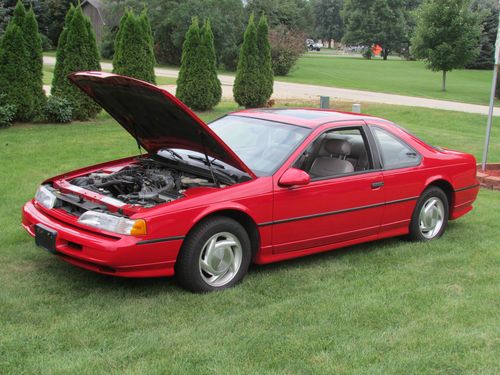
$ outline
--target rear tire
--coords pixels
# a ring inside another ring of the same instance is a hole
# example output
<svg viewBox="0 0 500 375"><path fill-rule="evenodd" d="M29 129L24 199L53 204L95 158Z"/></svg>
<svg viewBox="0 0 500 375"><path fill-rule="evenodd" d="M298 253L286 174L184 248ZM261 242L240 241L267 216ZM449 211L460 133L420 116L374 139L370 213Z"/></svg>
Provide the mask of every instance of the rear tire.
<svg viewBox="0 0 500 375"><path fill-rule="evenodd" d="M251 245L249 237L245 229L236 221L227 217L217 216L203 221L196 226L189 234L185 240L175 265L175 271L178 282L184 288L193 292L206 292L224 289L231 287L243 279L247 272L251 259Z"/></svg>
<svg viewBox="0 0 500 375"><path fill-rule="evenodd" d="M445 231L448 223L449 208L447 195L445 194L443 190L435 186L431 186L424 191L418 200L411 219L410 228L409 239L413 241L429 241L441 237Z"/></svg>

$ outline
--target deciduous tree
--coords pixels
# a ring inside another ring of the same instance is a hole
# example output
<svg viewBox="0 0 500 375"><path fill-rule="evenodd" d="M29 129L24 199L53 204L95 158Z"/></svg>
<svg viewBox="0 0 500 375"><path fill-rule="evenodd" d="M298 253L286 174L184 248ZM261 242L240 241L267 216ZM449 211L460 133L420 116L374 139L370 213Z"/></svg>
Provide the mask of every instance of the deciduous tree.
<svg viewBox="0 0 500 375"><path fill-rule="evenodd" d="M331 40L340 41L343 35L344 27L341 12L343 8L344 0L316 0L313 2L314 26L315 24L314 31L315 35L322 39L323 43L328 42L328 48L331 48Z"/></svg>
<svg viewBox="0 0 500 375"><path fill-rule="evenodd" d="M416 57L425 60L428 69L442 72L442 91L446 91L446 73L454 69L461 68L476 57L480 31L479 30L477 17L469 10L469 2L465 0L426 0L419 9L417 19L417 25L412 43L413 51Z"/></svg>

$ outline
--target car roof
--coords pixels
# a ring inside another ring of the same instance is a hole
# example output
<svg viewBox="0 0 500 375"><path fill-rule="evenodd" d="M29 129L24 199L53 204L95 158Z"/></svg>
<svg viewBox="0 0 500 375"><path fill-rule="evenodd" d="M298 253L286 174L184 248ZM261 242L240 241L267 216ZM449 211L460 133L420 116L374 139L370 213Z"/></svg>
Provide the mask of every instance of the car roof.
<svg viewBox="0 0 500 375"><path fill-rule="evenodd" d="M388 122L389 121L369 115L332 110L312 108L260 108L258 109L249 109L233 112L231 115L243 116L248 117L289 124L314 128L326 123L337 122L361 120L366 121L370 119L382 120Z"/></svg>

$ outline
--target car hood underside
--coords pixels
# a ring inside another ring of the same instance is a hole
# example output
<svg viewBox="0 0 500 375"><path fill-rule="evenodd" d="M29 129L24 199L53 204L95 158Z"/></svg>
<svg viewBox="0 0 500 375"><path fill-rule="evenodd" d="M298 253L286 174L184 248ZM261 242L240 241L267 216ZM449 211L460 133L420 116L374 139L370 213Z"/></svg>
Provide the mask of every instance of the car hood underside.
<svg viewBox="0 0 500 375"><path fill-rule="evenodd" d="M150 153L154 153L163 148L177 148L196 151L217 159L247 173L254 179L254 174L228 146L200 119L185 105L170 93L154 85L132 78L104 72L78 72L70 75L68 79L95 101L123 126L137 141L142 147Z"/></svg>

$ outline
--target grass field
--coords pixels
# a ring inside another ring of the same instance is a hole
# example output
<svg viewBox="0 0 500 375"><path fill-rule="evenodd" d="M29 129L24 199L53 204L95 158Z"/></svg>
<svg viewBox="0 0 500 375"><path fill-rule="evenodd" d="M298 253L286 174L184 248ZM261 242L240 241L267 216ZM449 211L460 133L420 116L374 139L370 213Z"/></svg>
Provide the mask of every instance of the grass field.
<svg viewBox="0 0 500 375"><path fill-rule="evenodd" d="M46 85L51 85L52 83L53 76L54 66L45 64L43 68L43 84ZM175 85L176 83L176 78L165 77L161 76L156 76L157 82L155 82L159 85Z"/></svg>
<svg viewBox="0 0 500 375"><path fill-rule="evenodd" d="M313 53L308 53L298 60L297 65L287 77L276 77L275 80L326 86L355 89L439 99L479 104L488 104L491 87L492 71L466 70L455 70L449 73L447 79L447 92L441 92L441 73L425 69L424 63L419 61L406 61L398 59L390 59L386 61L379 59L370 60L354 57L330 57Z"/></svg>
<svg viewBox="0 0 500 375"><path fill-rule="evenodd" d="M137 153L134 141L105 114L92 122L67 125L20 125L0 130L0 152L4 161L0 166L0 227L2 231L0 246L0 374L24 374L115 373L233 374L432 373L455 374L465 373L492 374L500 372L498 271L500 264L500 193L482 189L473 212L450 225L444 238L430 243L410 243L396 238L269 266L253 266L242 284L227 291L205 295L188 294L178 287L173 279L121 279L94 274L65 264L37 247L20 226L20 208L33 194L43 178L76 168ZM372 105L364 110L399 122L430 142L475 153L481 150L485 119L481 116L441 111ZM236 108L233 103L224 103L214 111L200 114L206 120L210 120ZM500 161L498 142L492 149L492 159ZM493 139L500 137L497 125Z"/></svg>

